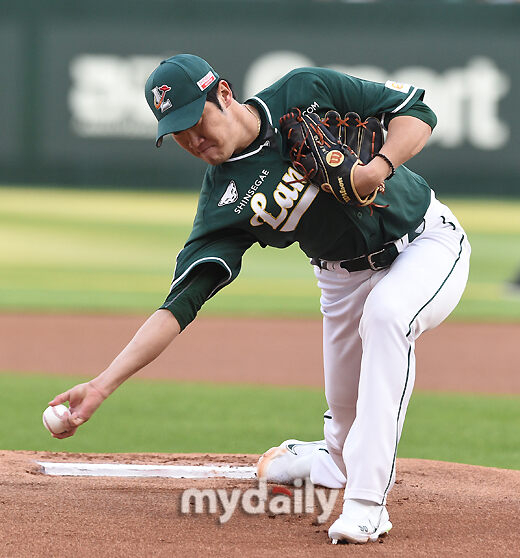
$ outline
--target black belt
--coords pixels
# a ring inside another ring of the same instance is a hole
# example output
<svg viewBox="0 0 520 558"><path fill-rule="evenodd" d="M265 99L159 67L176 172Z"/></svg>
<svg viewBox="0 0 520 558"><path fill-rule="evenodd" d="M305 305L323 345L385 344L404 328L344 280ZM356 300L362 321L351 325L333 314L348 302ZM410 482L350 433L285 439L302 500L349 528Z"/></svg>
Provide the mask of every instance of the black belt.
<svg viewBox="0 0 520 558"><path fill-rule="evenodd" d="M388 268L398 256L399 252L394 242L390 242L381 249L370 254L353 259L336 262L331 262L317 258L312 258L310 263L317 266L321 269L328 269L328 264L332 263L350 272L361 271L371 269L375 271ZM411 231L400 240L407 238L409 244L425 230L425 220L424 218L417 228Z"/></svg>
<svg viewBox="0 0 520 558"><path fill-rule="evenodd" d="M388 268L396 258L399 252L395 244L391 242L380 250L364 256L353 259L336 262L336 264L350 272L360 271L369 269L378 270ZM311 259L311 264L317 266L321 269L327 269L328 261L317 258Z"/></svg>

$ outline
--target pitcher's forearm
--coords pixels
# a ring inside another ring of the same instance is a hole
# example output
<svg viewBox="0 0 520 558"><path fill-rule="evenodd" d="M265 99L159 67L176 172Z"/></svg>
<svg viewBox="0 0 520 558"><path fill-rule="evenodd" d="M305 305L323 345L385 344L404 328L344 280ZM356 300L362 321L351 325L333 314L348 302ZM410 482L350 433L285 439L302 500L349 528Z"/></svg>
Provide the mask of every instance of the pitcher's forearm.
<svg viewBox="0 0 520 558"><path fill-rule="evenodd" d="M431 135L432 130L428 124L423 121L411 116L397 116L389 123L387 139L380 152L386 155L392 162L395 168L406 162L420 152L426 144Z"/></svg>
<svg viewBox="0 0 520 558"><path fill-rule="evenodd" d="M414 117L408 116L398 116L391 121L388 130L387 140L379 152L386 156L393 166L394 170L406 162L422 150L431 135L431 129L428 124ZM390 173L392 169L387 161L380 157L375 157L367 166L358 166L355 170L354 178L357 191L363 197L369 196Z"/></svg>
<svg viewBox="0 0 520 558"><path fill-rule="evenodd" d="M110 394L126 380L160 355L180 332L180 327L174 316L167 310L161 309L152 314L135 335L129 343L106 369L94 379L90 383L106 397Z"/></svg>

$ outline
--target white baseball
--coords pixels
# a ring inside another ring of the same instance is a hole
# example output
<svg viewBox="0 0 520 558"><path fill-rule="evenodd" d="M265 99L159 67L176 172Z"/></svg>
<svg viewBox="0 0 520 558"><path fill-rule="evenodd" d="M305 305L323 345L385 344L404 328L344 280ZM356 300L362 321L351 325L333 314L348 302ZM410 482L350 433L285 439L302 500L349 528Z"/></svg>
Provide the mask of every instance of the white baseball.
<svg viewBox="0 0 520 558"><path fill-rule="evenodd" d="M44 425L48 431L54 434L59 434L64 432L69 429L67 418L69 415L69 409L64 405L60 404L55 406L49 406L44 412L42 417Z"/></svg>

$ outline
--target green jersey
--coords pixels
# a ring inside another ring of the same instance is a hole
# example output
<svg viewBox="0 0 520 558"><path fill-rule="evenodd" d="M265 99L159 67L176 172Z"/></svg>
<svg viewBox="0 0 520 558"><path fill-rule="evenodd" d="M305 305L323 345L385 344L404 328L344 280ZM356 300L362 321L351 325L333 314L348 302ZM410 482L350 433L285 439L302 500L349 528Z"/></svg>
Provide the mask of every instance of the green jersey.
<svg viewBox="0 0 520 558"><path fill-rule="evenodd" d="M355 258L378 250L386 243L396 240L419 226L430 202L430 190L425 180L404 166L399 167L392 178L387 181L384 194L379 193L372 207L345 206L337 202L334 197L304 180L302 175L292 167L277 128L280 117L296 107L303 111L312 111L323 117L328 110L337 110L341 115L353 110L362 117L377 116L387 126L391 118L398 115L416 116L434 128L436 122L434 114L422 101L424 91L410 85L389 82L383 84L366 81L330 70L317 68L302 68L291 72L246 102L258 108L262 121L260 134L250 146L221 165L209 167L204 178L192 231L178 258L171 291L163 307L173 312L183 327L192 320L203 301L239 275L243 253L254 244L284 248L296 242L308 257L326 260L342 260ZM204 276L205 294L201 297L195 278ZM189 312L182 309L191 290L197 302L189 301ZM213 264L206 267L208 273L202 274L200 265Z"/></svg>

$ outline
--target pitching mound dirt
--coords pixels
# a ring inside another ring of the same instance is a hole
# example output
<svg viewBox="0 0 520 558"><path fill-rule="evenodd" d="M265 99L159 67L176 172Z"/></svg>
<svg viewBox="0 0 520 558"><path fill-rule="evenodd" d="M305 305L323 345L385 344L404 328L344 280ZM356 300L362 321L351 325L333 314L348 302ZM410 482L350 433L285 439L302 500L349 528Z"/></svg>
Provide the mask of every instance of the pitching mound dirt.
<svg viewBox="0 0 520 558"><path fill-rule="evenodd" d="M218 523L219 514L181 513L181 495L186 488L221 488L228 494L234 489L246 490L257 487L257 481L144 479L52 477L40 474L36 461L75 461L165 464L220 464L253 465L258 457L249 455L78 454L0 451L0 555L8 557L89 556L119 557L124 556L234 556L245 557L378 555L388 557L448 556L495 557L518 556L520 545L520 533L517 527L520 514L520 471L515 471L430 461L398 459L397 483L389 498L388 508L394 527L388 536L378 542L363 546L345 545L332 546L327 536L327 529L332 519L323 524L317 523L317 513L281 515L269 513L250 515L237 510L225 524ZM332 518L340 512L341 498L338 494Z"/></svg>

